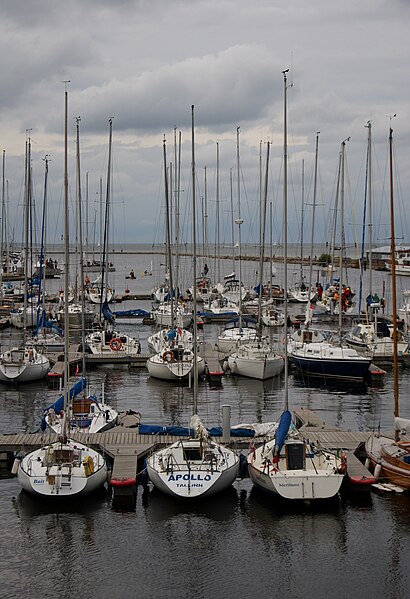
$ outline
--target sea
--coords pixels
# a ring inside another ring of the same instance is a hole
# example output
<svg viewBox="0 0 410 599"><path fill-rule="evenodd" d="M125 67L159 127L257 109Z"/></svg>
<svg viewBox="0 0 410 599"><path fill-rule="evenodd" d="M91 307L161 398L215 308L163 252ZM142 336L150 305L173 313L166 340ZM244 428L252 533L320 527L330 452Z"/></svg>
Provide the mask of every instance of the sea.
<svg viewBox="0 0 410 599"><path fill-rule="evenodd" d="M258 491L247 477L237 480L226 493L195 503L174 500L158 492L151 485L138 487L135 504L124 509L114 505L109 488L94 496L58 505L24 494L15 478L4 467L0 474L0 598L158 599L238 599L247 598L326 599L338 598L407 599L410 595L410 496L370 493L364 497L343 495L326 502L288 503ZM382 386L304 379L291 368L289 372L289 406L311 408L330 427L352 431L393 429L393 375L389 368ZM193 406L192 388L152 379L145 368L103 366L87 373L95 394L103 391L107 402L120 411L140 411L143 423L188 425ZM231 405L231 424L277 421L284 406L284 377L261 382L225 374L221 386L213 387L205 380L199 383L198 412L206 426L221 426L222 405ZM0 434L38 431L43 409L56 399L56 391L47 388L46 382L17 386L0 385ZM165 257L148 246L116 251L111 258L116 270L108 276L115 293L147 294L164 279ZM400 415L410 418L410 370L399 369ZM120 328L140 339L144 353L151 326L130 324ZM242 261L242 280L251 287L257 279L258 261ZM202 342L214 343L222 324L206 324L199 333ZM14 343L22 334L10 327L0 332L1 352ZM388 298L390 284L388 272L374 272L374 286ZM226 258L220 264L208 259L209 277L220 267L223 276L239 266ZM192 269L192 257L182 257L180 277L186 286ZM151 299L118 303L117 309L151 308ZM360 283L357 270L349 270L349 283L358 294ZM58 293L63 280L47 280L48 294ZM288 270L289 284L300 275L298 266ZM278 264L273 282L282 284L283 268ZM206 259L198 258L197 267L200 272ZM275 332L272 340L280 345L281 335ZM126 278L133 268L137 279ZM301 308L290 306L295 316ZM60 261L60 253L50 256ZM315 278L325 274L315 271Z"/></svg>

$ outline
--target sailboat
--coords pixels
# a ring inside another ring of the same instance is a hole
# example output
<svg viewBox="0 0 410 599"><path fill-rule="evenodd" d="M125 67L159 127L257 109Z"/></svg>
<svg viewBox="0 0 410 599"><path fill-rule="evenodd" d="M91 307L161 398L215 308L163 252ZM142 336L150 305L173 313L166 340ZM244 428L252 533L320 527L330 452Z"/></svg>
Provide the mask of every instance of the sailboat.
<svg viewBox="0 0 410 599"><path fill-rule="evenodd" d="M231 450L213 441L197 415L198 377L194 375L193 387L194 405L193 415L191 419L191 428L195 431L195 435L188 439L181 439L169 446L152 454L147 461L147 468L148 474L154 486L165 493L178 498L190 499L207 497L228 488L235 480L239 471L239 457ZM196 281L196 246L195 165L194 142L194 106L192 106L192 172L193 186L192 190L193 254L193 280ZM197 326L196 319L194 319L193 329L196 340ZM197 347L194 343L194 355L197 356ZM196 299L194 294L194 306L196 309ZM197 370L197 362L194 369Z"/></svg>
<svg viewBox="0 0 410 599"><path fill-rule="evenodd" d="M233 318L227 322L224 328L218 336L216 345L218 350L226 355L232 352L237 347L247 342L257 340L258 333L256 327L256 322L253 318L243 316L243 301L246 296L242 292L238 292L236 299L238 307L238 317ZM237 282L238 290L243 290L242 279L241 252L241 227L243 223L241 216L240 187L240 165L239 140L240 128L237 126L237 198L238 218L234 220L238 227L239 278Z"/></svg>
<svg viewBox="0 0 410 599"><path fill-rule="evenodd" d="M395 435L393 440L386 435L374 434L370 436L365 445L367 457L367 464L374 468L374 475L378 479L392 483L406 490L410 490L410 441L401 439L401 431L410 433L410 420L399 417L398 357L397 344L397 300L396 293L395 248L394 204L393 189L393 131L390 125L389 136L390 178L390 207L391 229L392 289L393 331L393 343L394 399Z"/></svg>
<svg viewBox="0 0 410 599"><path fill-rule="evenodd" d="M370 352L366 355L361 355L354 349L343 344L341 340L342 317L341 300L340 296L339 301L339 344L333 344L326 340L309 343L304 343L291 351L292 361L299 370L309 375L338 378L356 379L363 380L367 375L372 359ZM340 228L341 249L343 238L343 216L344 194L344 160L346 139L341 144L341 205ZM310 319L310 312L308 307L306 320L308 324ZM340 271L342 274L342 253L340 259ZM316 142L316 166L317 158L318 136ZM312 248L313 246L313 224L312 226ZM315 180L316 182L317 165L315 171ZM310 274L312 270L312 262L311 261ZM343 282L340 276L340 284ZM315 199L313 205L315 209Z"/></svg>
<svg viewBox="0 0 410 599"><path fill-rule="evenodd" d="M192 336L183 327L183 323L179 318L179 314L176 307L177 299L174 294L169 293L169 319L168 326L149 338L149 347L156 352L147 361L147 367L149 374L155 378L170 381L185 381L202 374L205 369L205 359L197 354L196 334ZM166 166L166 142L164 138L163 143L164 171L167 240L168 261L170 289L174 289L171 249L169 240L171 236L170 229L168 186L168 176ZM194 299L196 307L196 295L194 294Z"/></svg>
<svg viewBox="0 0 410 599"><path fill-rule="evenodd" d="M69 338L68 301L64 301L66 321L65 337L64 388L64 418L62 426L62 433L57 441L45 445L27 454L19 460L17 471L18 479L21 485L27 492L49 498L64 498L85 495L103 486L107 477L107 469L105 460L102 455L93 449L69 436L68 416L71 399L68 387L69 371ZM68 145L67 125L68 93L66 88L65 93L65 136L64 159L64 257L65 261L64 278L64 287L65 299L68 300L69 272L69 250L67 153Z"/></svg>
<svg viewBox="0 0 410 599"><path fill-rule="evenodd" d="M287 345L285 341L285 392L284 410L281 416L276 432L272 438L258 447L252 446L248 454L248 471L253 483L258 487L286 499L321 499L333 497L337 494L341 486L344 475L342 471L345 466L338 455L318 448L304 439L292 426L292 415L289 410L288 391L288 372ZM284 258L285 322L287 322L287 180L287 115L286 102L287 80L286 75L288 71L284 71L284 175L283 184Z"/></svg>
<svg viewBox="0 0 410 599"><path fill-rule="evenodd" d="M267 150L265 188L263 207L261 217L260 263L259 268L258 332L257 340L240 344L237 348L228 358L228 367L232 373L261 380L265 380L273 377L281 373L284 367L284 362L283 357L275 352L267 338L262 336L262 303L263 273L265 238L266 208L270 143L268 141Z"/></svg>
<svg viewBox="0 0 410 599"><path fill-rule="evenodd" d="M379 296L373 292L372 238L372 179L371 156L371 122L367 122L368 134L367 164L368 178L367 184L369 211L369 243L368 292L366 299L366 308L365 319L353 323L352 327L345 337L346 343L361 353L371 351L375 362L387 360L390 361L393 357L394 348L393 337L393 325L382 317L377 316L381 307L381 302ZM400 334L401 338L398 340L397 347L398 355L401 356L408 350L408 344L405 338Z"/></svg>
<svg viewBox="0 0 410 599"><path fill-rule="evenodd" d="M29 288L28 281L29 255L29 214L31 190L31 142L29 137L26 143L25 204L24 225L25 247L24 262L25 260L24 277L24 305L21 311L23 334L23 340L21 345L13 347L4 352L0 356L0 381L22 383L34 381L44 378L50 370L50 360L34 347L27 342L27 320L35 324L37 317L37 307L33 305L28 306L28 292Z"/></svg>

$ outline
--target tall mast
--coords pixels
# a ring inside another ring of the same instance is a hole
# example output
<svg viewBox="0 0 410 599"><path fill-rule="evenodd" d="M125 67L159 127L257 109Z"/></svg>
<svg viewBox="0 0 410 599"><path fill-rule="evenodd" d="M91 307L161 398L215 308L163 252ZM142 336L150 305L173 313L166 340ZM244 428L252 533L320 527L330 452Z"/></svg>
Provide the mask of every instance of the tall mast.
<svg viewBox="0 0 410 599"><path fill-rule="evenodd" d="M304 180L304 160L302 160L302 183L301 188L302 186L301 193L301 224L300 247L300 255L301 259L300 266L300 282L302 285L303 279L303 266L304 254L303 250L304 238L304 207L305 201L304 194L305 188L304 190L305 185Z"/></svg>
<svg viewBox="0 0 410 599"><path fill-rule="evenodd" d="M194 282L193 305L193 336L194 344L193 348L194 360L194 379L193 383L194 403L194 414L197 414L198 376L197 349L197 297L195 285L197 275L196 240L196 206L195 183L195 143L194 104L191 107L192 133L192 157L191 161L192 173L192 231L193 253L193 278Z"/></svg>
<svg viewBox="0 0 410 599"><path fill-rule="evenodd" d="M100 305L99 316L101 322L102 319L102 312L103 298L107 299L107 291L106 272L108 275L108 263L109 245L108 233L110 209L111 179L112 146L112 117L109 120L109 136L108 159L106 191L105 217L104 222L104 231L102 255L102 271Z"/></svg>
<svg viewBox="0 0 410 599"><path fill-rule="evenodd" d="M5 150L3 150L2 171L2 184L1 225L0 253L0 301L4 300L3 299L3 267L5 263L8 269L8 259L4 260L4 244L6 240L6 220L5 197ZM7 252L6 255L7 258Z"/></svg>
<svg viewBox="0 0 410 599"><path fill-rule="evenodd" d="M263 200L260 206L261 213L260 216L260 254L259 277L258 317L258 334L260 339L262 332L262 305L263 283L263 274L265 250L266 213L267 205L268 181L270 148L270 143L268 140L267 145L267 152L265 174L264 189Z"/></svg>
<svg viewBox="0 0 410 599"><path fill-rule="evenodd" d="M221 279L220 274L220 200L219 177L219 141L216 144L216 249L215 253L217 268L217 282L220 282Z"/></svg>
<svg viewBox="0 0 410 599"><path fill-rule="evenodd" d="M238 125L237 130L237 189L238 211L238 218L234 220L238 227L238 248L239 270L239 326L241 329L242 307L242 280L241 257L241 225L243 224L243 220L241 217L240 185L240 155L239 146L240 128Z"/></svg>
<svg viewBox="0 0 410 599"><path fill-rule="evenodd" d="M368 192L369 214L369 226L368 224L369 232L369 293L373 296L372 277L372 248L373 244L372 217L372 166L371 143L371 130L372 126L369 120L366 126L368 129L368 154L367 159L368 181Z"/></svg>
<svg viewBox="0 0 410 599"><path fill-rule="evenodd" d="M68 110L68 96L67 85L70 81L64 81L65 86L64 107L64 352L65 356L64 369L64 415L62 427L63 439L67 436L67 423L69 404L69 349L70 345L69 332L69 312L68 308L69 270L69 229L68 206Z"/></svg>
<svg viewBox="0 0 410 599"><path fill-rule="evenodd" d="M42 287L45 283L46 276L44 260L44 250L46 241L45 237L46 227L47 201L48 168L48 161L49 155L45 155L44 161L45 163L44 188L42 217L41 238L40 248L39 265L39 276L40 284L38 290L38 294L36 328L36 333L38 333L40 308L41 304L41 295ZM44 303L45 305L45 293L43 293L43 314L45 314Z"/></svg>
<svg viewBox="0 0 410 599"><path fill-rule="evenodd" d="M340 195L340 258L339 263L340 267L339 280L339 292L338 296L339 316L338 320L339 332L339 339L341 343L342 317L342 301L343 257L344 235L344 198L345 180L345 150L346 142L350 140L350 136L346 139L342 141L341 148L341 172Z"/></svg>
<svg viewBox="0 0 410 599"><path fill-rule="evenodd" d="M175 316L174 311L174 288L172 270L171 238L170 214L169 201L168 175L167 168L166 143L165 135L164 134L163 145L164 173L165 193L166 221L166 231L167 253L168 264L169 280L170 305L171 309L171 326L173 329Z"/></svg>
<svg viewBox="0 0 410 599"><path fill-rule="evenodd" d="M28 300L28 276L29 254L29 224L31 193L31 144L30 133L26 144L26 161L25 184L25 204L24 227L24 243L25 247L24 266L24 290L23 313L23 344L25 347L26 341Z"/></svg>
<svg viewBox="0 0 410 599"><path fill-rule="evenodd" d="M284 238L284 307L285 329L285 343L284 352L285 356L284 367L285 389L285 408L287 411L289 406L288 393L288 366L287 343L287 325L288 311L287 300L288 302L287 293L288 286L287 279L287 199L287 151L288 153L287 144L287 75L288 70L283 71L284 85L284 134L283 155L284 165L283 188L283 216Z"/></svg>
<svg viewBox="0 0 410 599"><path fill-rule="evenodd" d="M308 289L309 297L308 295L307 314L311 315L310 314L310 305L313 274L313 258L314 236L314 230L316 207L317 185L318 157L319 133L317 132L316 137L315 155L314 178L313 204L312 213L311 240L310 249ZM310 317L306 320L310 323Z"/></svg>
<svg viewBox="0 0 410 599"><path fill-rule="evenodd" d="M395 242L394 204L393 189L393 131L390 124L389 135L389 161L390 183L390 207L391 229L391 238L392 288L392 307L393 329L393 348L394 397L394 416L399 417L399 406L398 371L398 351L397 347L398 343L397 334L397 309L396 286ZM398 441L400 437L399 432L395 426L395 440Z"/></svg>
<svg viewBox="0 0 410 599"><path fill-rule="evenodd" d="M82 206L81 179L80 154L80 127L81 117L76 117L76 145L77 177L77 202L79 234L80 273L81 311L81 327L83 339L82 340L82 370L83 376L85 376L86 370L86 355L84 350L85 344L85 304L84 281L83 247L83 229ZM101 303L102 301L102 294L101 296Z"/></svg>

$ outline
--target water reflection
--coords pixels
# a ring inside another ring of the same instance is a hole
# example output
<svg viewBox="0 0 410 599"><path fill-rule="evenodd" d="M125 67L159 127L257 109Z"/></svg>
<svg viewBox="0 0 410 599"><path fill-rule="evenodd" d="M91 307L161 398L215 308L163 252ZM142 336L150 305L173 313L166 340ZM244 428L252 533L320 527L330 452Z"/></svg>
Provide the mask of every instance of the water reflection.
<svg viewBox="0 0 410 599"><path fill-rule="evenodd" d="M226 522L235 517L238 509L238 491L233 487L231 487L223 492L211 497L198 500L186 501L166 495L154 488L144 491L144 496L142 502L148 521L154 523L166 522L170 520L183 518L187 516L205 518L217 522Z"/></svg>

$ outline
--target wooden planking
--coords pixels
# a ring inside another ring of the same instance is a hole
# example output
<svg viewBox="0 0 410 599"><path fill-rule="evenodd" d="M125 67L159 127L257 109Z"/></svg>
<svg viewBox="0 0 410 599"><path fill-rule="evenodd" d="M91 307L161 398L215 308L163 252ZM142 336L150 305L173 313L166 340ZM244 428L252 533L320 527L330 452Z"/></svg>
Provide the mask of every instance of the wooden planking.
<svg viewBox="0 0 410 599"><path fill-rule="evenodd" d="M213 372L218 372L223 370L221 366L220 361L224 356L219 352L209 343L206 342L202 344L203 352L203 356L210 371Z"/></svg>
<svg viewBox="0 0 410 599"><path fill-rule="evenodd" d="M364 478L372 477L371 473L352 451L347 451L347 471L349 476Z"/></svg>

